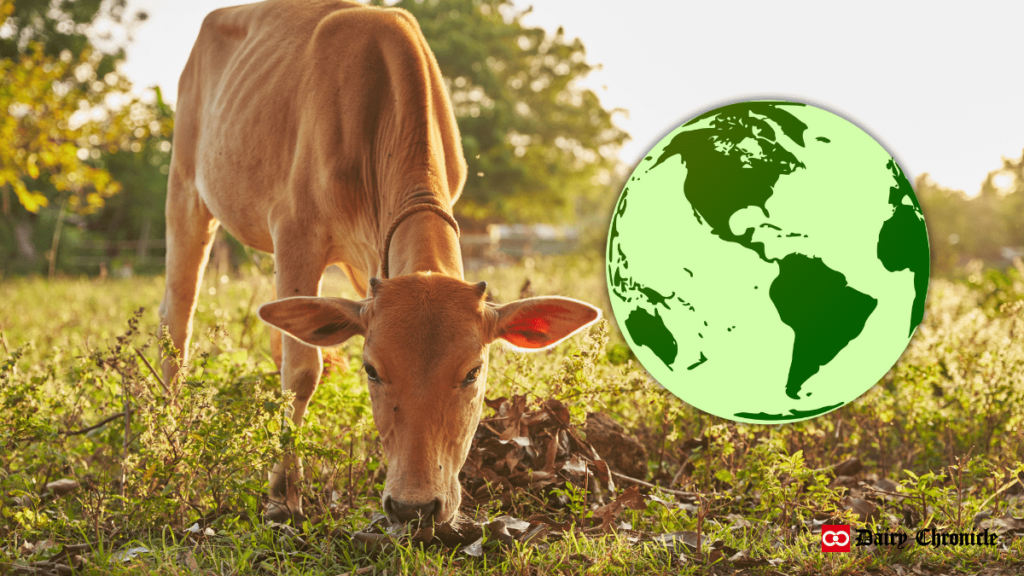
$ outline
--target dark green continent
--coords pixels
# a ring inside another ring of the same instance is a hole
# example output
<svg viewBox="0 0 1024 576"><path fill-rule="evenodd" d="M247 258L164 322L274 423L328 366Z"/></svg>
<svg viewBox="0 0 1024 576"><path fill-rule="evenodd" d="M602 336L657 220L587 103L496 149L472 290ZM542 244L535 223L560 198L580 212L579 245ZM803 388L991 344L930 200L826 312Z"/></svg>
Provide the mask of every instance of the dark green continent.
<svg viewBox="0 0 1024 576"><path fill-rule="evenodd" d="M914 274L915 298L911 314L908 338L922 321L928 285L930 268L928 240L926 227L920 207L909 182L895 161L891 157L886 166L892 172L896 185L890 188L889 203L894 209L892 216L884 222L879 233L877 248L877 256L888 271L910 270ZM911 205L904 204L904 198L909 198Z"/></svg>
<svg viewBox="0 0 1024 576"><path fill-rule="evenodd" d="M659 304L663 306L667 309L671 309L665 301L672 298L675 296L675 292L667 296L662 295L654 289L644 286L637 286L637 290L641 292L647 299L650 304L655 305Z"/></svg>
<svg viewBox="0 0 1024 576"><path fill-rule="evenodd" d="M793 329L795 337L791 364L786 387L787 396L798 400L801 386L824 365L833 360L846 345L861 333L868 318L877 306L877 300L850 287L844 275L826 266L821 259L808 257L800 254L790 254L779 261L779 274L772 283L769 293L782 321Z"/></svg>
<svg viewBox="0 0 1024 576"><path fill-rule="evenodd" d="M786 421L803 419L815 416L829 412L845 404L841 402L833 405L811 410L801 410L791 409L788 414L770 414L763 412L757 413L743 412L734 414L737 417L753 420L770 421Z"/></svg>
<svg viewBox="0 0 1024 576"><path fill-rule="evenodd" d="M630 313L625 322L626 328L634 342L638 345L647 347L671 369L678 352L677 342L672 334L666 327L655 306L653 317L647 310L638 307Z"/></svg>
<svg viewBox="0 0 1024 576"><path fill-rule="evenodd" d="M793 141L803 147L806 124L785 110L785 106L802 105L778 102L748 102L726 106L694 119L689 125L713 115L711 127L682 132L673 137L651 169L676 156L686 165L687 174L682 191L694 210L695 219L707 221L713 232L724 240L738 243L756 252L766 261L763 244L752 242L752 231L737 236L730 230L729 221L734 212L755 205L767 214L765 206L780 176L805 166L776 139L775 129L758 115L775 121ZM736 146L748 137L755 140L761 148L761 155L752 155Z"/></svg>
<svg viewBox="0 0 1024 576"><path fill-rule="evenodd" d="M698 367L704 363L708 360L702 351L700 354L700 358L698 361L687 367L687 370L693 370Z"/></svg>
<svg viewBox="0 0 1024 576"><path fill-rule="evenodd" d="M804 133L808 127L804 122L784 109L785 106L801 107L805 104L780 101L761 101L759 102L742 102L721 107L696 117L685 124L687 126L692 125L710 116L739 116L748 115L752 113L767 117L777 123L788 137L801 146L804 146ZM763 130L766 137L775 140L774 130L767 124L762 122L758 127Z"/></svg>

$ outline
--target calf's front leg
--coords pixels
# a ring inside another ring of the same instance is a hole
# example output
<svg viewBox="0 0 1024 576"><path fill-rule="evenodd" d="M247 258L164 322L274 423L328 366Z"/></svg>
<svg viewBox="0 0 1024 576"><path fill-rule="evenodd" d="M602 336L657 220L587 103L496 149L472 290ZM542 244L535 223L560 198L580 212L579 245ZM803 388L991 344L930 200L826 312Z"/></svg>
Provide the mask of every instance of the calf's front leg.
<svg viewBox="0 0 1024 576"><path fill-rule="evenodd" d="M306 409L319 382L323 368L321 350L302 343L284 333L281 337L282 355L280 372L283 391L290 391L294 393L290 416L296 428L301 426ZM281 298L300 296L319 296L322 278L325 268L322 259L305 245L286 241L279 244L275 241L275 256L277 295ZM299 484L302 477L302 465L300 459L289 450L273 468L269 477L269 500L265 517L270 521L284 522L290 519L295 525L300 524L303 518ZM295 245L302 246L302 250L294 250Z"/></svg>

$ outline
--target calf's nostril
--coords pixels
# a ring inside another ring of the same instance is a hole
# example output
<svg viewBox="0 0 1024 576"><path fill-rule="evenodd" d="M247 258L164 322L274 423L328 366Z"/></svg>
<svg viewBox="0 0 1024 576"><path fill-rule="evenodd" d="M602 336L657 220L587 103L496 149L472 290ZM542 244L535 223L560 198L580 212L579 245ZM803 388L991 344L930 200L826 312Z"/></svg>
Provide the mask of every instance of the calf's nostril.
<svg viewBox="0 0 1024 576"><path fill-rule="evenodd" d="M428 519L432 517L439 508L439 499L435 499L426 503L407 503L391 498L387 498L384 504L385 512L402 522L409 522L418 519Z"/></svg>

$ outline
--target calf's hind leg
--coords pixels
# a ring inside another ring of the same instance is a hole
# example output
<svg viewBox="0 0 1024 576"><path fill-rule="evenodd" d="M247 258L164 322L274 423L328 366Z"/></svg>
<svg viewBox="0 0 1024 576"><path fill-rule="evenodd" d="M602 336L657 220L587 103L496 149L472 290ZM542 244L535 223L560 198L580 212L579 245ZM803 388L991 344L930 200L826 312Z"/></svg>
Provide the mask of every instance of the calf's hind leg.
<svg viewBox="0 0 1024 576"><path fill-rule="evenodd" d="M178 359L168 357L162 359L163 380L170 384L177 375L179 358L182 363L187 359L187 352L193 326L193 317L197 302L199 289L219 222L212 215L192 183L173 170L169 179L166 209L166 284L164 298L160 306L161 331L166 327L175 348L179 351Z"/></svg>
<svg viewBox="0 0 1024 576"><path fill-rule="evenodd" d="M319 348L311 347L285 334L281 338L282 359L280 372L283 391L293 391L294 397L290 415L295 426L300 427L309 402L319 382L323 368L322 355ZM275 238L275 255L277 294L279 298L299 296L319 296L322 277L326 267L321 256L312 251L302 241L292 242ZM303 518L299 485L302 475L301 461L294 453L286 452L282 460L274 466L269 479L269 500L266 513L267 520L282 522L290 519L297 525Z"/></svg>

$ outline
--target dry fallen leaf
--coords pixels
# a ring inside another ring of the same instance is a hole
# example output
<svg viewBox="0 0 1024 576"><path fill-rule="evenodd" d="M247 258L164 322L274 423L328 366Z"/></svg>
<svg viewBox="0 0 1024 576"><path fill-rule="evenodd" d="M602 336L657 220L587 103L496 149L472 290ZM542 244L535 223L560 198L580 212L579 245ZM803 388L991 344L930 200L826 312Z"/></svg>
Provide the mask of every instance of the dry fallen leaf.
<svg viewBox="0 0 1024 576"><path fill-rule="evenodd" d="M843 505L845 510L852 510L857 514L858 518L861 522L867 522L879 519L879 508L874 504L865 500L857 498L852 498L848 496L843 499Z"/></svg>
<svg viewBox="0 0 1024 576"><path fill-rule="evenodd" d="M763 559L755 559L750 556L750 549L748 548L737 552L728 558L729 562L737 567L744 568L767 566L771 565L770 561Z"/></svg>
<svg viewBox="0 0 1024 576"><path fill-rule="evenodd" d="M46 484L46 490L59 497L68 494L76 489L80 486L79 482L69 479L62 479L53 481Z"/></svg>
<svg viewBox="0 0 1024 576"><path fill-rule="evenodd" d="M989 518L978 523L978 528L982 530L988 529L996 534L1001 535L1009 533L1024 533L1024 518L1019 518L1009 515L995 518Z"/></svg>
<svg viewBox="0 0 1024 576"><path fill-rule="evenodd" d="M483 525L484 533L488 541L498 541L502 546L513 547L515 540L509 532L504 522L499 519Z"/></svg>
<svg viewBox="0 0 1024 576"><path fill-rule="evenodd" d="M481 557L483 554L483 540L484 539L480 538L468 546L462 549L462 552L470 556L475 557Z"/></svg>
<svg viewBox="0 0 1024 576"><path fill-rule="evenodd" d="M654 535L650 538L652 542L668 547L674 548L682 552L696 552L698 548L698 533L691 531L681 531ZM684 550L679 550L680 546Z"/></svg>
<svg viewBox="0 0 1024 576"><path fill-rule="evenodd" d="M184 563L187 568L194 573L199 571L199 567L197 562L191 549L187 548L184 551L180 560Z"/></svg>
<svg viewBox="0 0 1024 576"><path fill-rule="evenodd" d="M833 469L834 474L837 476L855 476L863 470L863 466L860 460L856 457L851 457L836 465Z"/></svg>
<svg viewBox="0 0 1024 576"><path fill-rule="evenodd" d="M515 536L521 535L524 532L530 528L531 523L506 515L495 518L495 521L501 521L510 532Z"/></svg>
<svg viewBox="0 0 1024 576"><path fill-rule="evenodd" d="M139 555L149 553L152 551L144 546L138 546L119 551L111 555L111 559L115 561L128 562L132 560Z"/></svg>
<svg viewBox="0 0 1024 576"><path fill-rule="evenodd" d="M729 514L724 517L724 519L732 521L730 528L732 530L739 530L743 529L752 528L751 522L745 518L737 514Z"/></svg>
<svg viewBox="0 0 1024 576"><path fill-rule="evenodd" d="M549 531L549 527L545 524L542 523L530 524L531 527L527 530L524 533L520 538L520 542L527 544L532 544L540 542L545 537Z"/></svg>
<svg viewBox="0 0 1024 576"><path fill-rule="evenodd" d="M642 510L646 510L646 503L637 486L633 485L628 488L614 501L608 504L595 509L593 513L594 518L601 519L601 531L608 532L613 523L625 509Z"/></svg>

